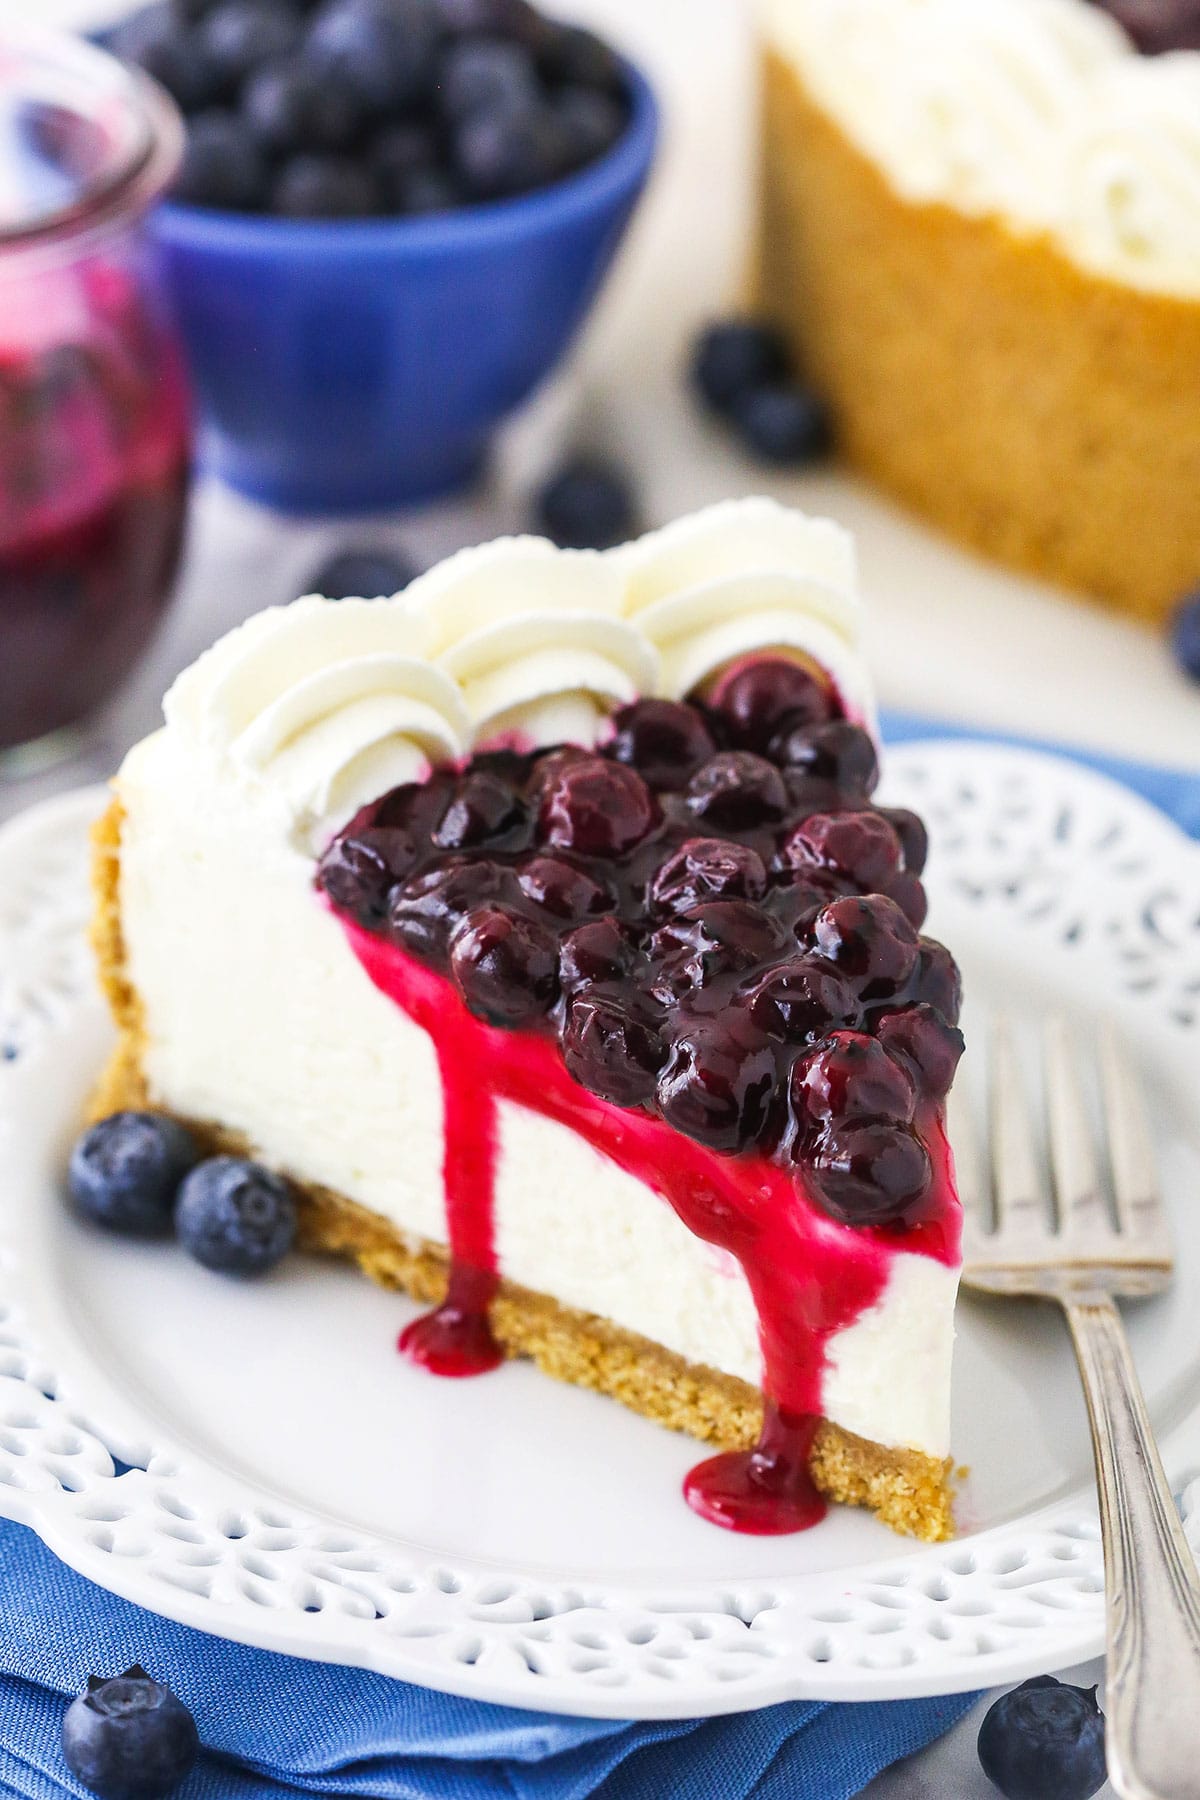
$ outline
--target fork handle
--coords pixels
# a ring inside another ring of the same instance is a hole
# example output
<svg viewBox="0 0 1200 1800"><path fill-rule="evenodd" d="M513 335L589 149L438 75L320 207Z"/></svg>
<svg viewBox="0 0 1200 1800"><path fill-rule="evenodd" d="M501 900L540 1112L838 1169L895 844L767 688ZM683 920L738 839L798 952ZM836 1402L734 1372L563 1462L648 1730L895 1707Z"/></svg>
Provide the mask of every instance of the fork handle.
<svg viewBox="0 0 1200 1800"><path fill-rule="evenodd" d="M1106 1577L1107 1657L1107 1755L1110 1778L1122 1800L1194 1800L1200 1790L1200 1581L1161 1462L1119 1310L1108 1294L1089 1292L1062 1297L1085 1388L1096 1465Z"/></svg>

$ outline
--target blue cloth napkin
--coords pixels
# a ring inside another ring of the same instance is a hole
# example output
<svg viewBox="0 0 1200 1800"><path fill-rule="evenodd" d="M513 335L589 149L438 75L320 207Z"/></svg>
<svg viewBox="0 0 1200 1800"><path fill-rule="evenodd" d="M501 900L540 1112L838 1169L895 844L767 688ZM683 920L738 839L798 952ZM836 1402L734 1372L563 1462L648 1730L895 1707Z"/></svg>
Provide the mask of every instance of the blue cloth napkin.
<svg viewBox="0 0 1200 1800"><path fill-rule="evenodd" d="M888 1764L928 1744L965 1713L975 1696L857 1705L784 1704L722 1719L635 1724L538 1714L446 1696L379 1676L248 1649L170 1623L112 1596L68 1570L22 1527L0 1524L0 1782L4 1794L42 1800L86 1794L67 1773L58 1742L65 1700L81 1689L89 1673L112 1674L139 1660L176 1690L197 1716L205 1749L178 1800L275 1800L287 1793L363 1796L373 1800L586 1800L646 1800L669 1793L673 1800L849 1800ZM1200 837L1200 777L1092 757L1093 765L1123 781ZM929 723L890 714L884 728L893 743L931 734ZM938 735L979 736L937 727Z"/></svg>

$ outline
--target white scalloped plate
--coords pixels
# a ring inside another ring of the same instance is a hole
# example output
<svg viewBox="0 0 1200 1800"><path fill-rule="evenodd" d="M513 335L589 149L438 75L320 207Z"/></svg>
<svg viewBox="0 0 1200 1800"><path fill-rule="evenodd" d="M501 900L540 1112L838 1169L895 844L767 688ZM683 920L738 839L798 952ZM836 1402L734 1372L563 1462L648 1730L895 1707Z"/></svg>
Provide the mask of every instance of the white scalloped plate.
<svg viewBox="0 0 1200 1800"><path fill-rule="evenodd" d="M297 1258L258 1287L219 1281L169 1246L120 1244L76 1222L60 1200L61 1165L109 1037L85 952L85 829L99 795L68 795L0 832L0 1512L31 1525L61 1557L106 1587L195 1627L281 1651L360 1665L481 1699L606 1717L709 1715L793 1697L875 1699L979 1688L1078 1661L1101 1647L1102 1579L1083 1409L1061 1327L1050 1312L963 1301L956 1383L955 1453L970 1466L955 1545L916 1547L846 1509L796 1539L729 1537L691 1515L678 1491L696 1447L604 1401L513 1365L478 1383L442 1384L407 1366L392 1348L411 1307L345 1270ZM933 828L933 924L966 966L970 1026L997 1000L1027 1015L1054 999L1085 1016L1111 1008L1135 1045L1152 1089L1164 1180L1176 1203L1181 1275L1172 1294L1130 1313L1135 1350L1189 1524L1200 1542L1200 1057L1200 852L1149 806L1071 762L998 748L938 742L891 753L888 797L920 808Z"/></svg>

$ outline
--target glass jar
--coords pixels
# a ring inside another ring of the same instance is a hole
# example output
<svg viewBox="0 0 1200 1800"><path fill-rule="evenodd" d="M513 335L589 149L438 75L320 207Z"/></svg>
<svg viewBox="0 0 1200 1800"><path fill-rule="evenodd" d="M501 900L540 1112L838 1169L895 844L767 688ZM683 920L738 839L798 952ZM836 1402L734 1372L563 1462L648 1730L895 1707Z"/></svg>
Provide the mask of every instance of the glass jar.
<svg viewBox="0 0 1200 1800"><path fill-rule="evenodd" d="M145 649L171 592L181 545L189 467L190 419L182 356L144 223L146 212L173 179L182 149L182 125L163 92L89 44L45 31L0 28L0 772L24 769L71 741L71 732L110 697Z"/></svg>

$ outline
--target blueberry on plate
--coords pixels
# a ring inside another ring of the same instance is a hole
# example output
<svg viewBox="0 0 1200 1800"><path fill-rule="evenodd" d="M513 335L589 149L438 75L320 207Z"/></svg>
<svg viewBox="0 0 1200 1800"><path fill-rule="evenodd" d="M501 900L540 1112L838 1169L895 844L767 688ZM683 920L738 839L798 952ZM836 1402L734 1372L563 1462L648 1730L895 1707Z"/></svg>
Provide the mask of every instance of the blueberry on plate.
<svg viewBox="0 0 1200 1800"><path fill-rule="evenodd" d="M414 565L401 553L380 547L364 547L338 552L316 573L308 592L318 593L329 599L389 597L406 587L414 578L417 572Z"/></svg>
<svg viewBox="0 0 1200 1800"><path fill-rule="evenodd" d="M182 1780L193 1764L200 1744L193 1715L170 1690L137 1665L108 1680L90 1676L86 1690L67 1708L62 1729L62 1747L68 1767L77 1780L104 1800L159 1800Z"/></svg>
<svg viewBox="0 0 1200 1800"><path fill-rule="evenodd" d="M789 382L775 382L752 388L739 395L732 404L732 417L748 449L762 460L783 466L803 464L827 453L831 446L832 437L829 413L823 402L811 392Z"/></svg>
<svg viewBox="0 0 1200 1800"><path fill-rule="evenodd" d="M221 1155L196 1165L180 1188L175 1220L177 1235L185 1250L205 1267L223 1273L250 1276L261 1274L279 1262L293 1245L296 1232L296 1207L291 1189L284 1179L250 1160Z"/></svg>
<svg viewBox="0 0 1200 1800"><path fill-rule="evenodd" d="M691 373L694 385L707 404L719 414L729 414L736 401L751 390L787 378L791 361L781 333L768 326L745 318L715 322L702 332L693 351Z"/></svg>
<svg viewBox="0 0 1200 1800"><path fill-rule="evenodd" d="M301 219L311 218L344 219L372 216L380 210L381 196L371 171L362 161L343 154L301 151L286 161L271 184L269 202L271 212L280 216Z"/></svg>
<svg viewBox="0 0 1200 1800"><path fill-rule="evenodd" d="M535 501L536 522L545 535L560 547L605 549L626 541L635 534L637 518L636 502L629 481L617 468L596 458L579 457L565 464L542 488Z"/></svg>
<svg viewBox="0 0 1200 1800"><path fill-rule="evenodd" d="M1200 681L1200 589L1181 602L1176 609L1172 622L1171 637L1175 657L1183 671L1194 680Z"/></svg>
<svg viewBox="0 0 1200 1800"><path fill-rule="evenodd" d="M259 211L266 197L267 166L247 121L234 113L215 109L197 115L190 121L182 163L172 193L176 200L198 205L238 211Z"/></svg>
<svg viewBox="0 0 1200 1800"><path fill-rule="evenodd" d="M70 1194L78 1211L94 1222L118 1233L143 1236L161 1235L169 1231L179 1185L199 1159L199 1149L185 1128L165 1115L123 1110L99 1121L80 1137L71 1154L68 1176Z"/></svg>
<svg viewBox="0 0 1200 1800"><path fill-rule="evenodd" d="M978 1755L985 1773L1006 1800L1089 1800L1106 1781L1104 1716L1096 1702L1096 1690L1077 1688L1046 1676L1031 1679L996 1701L985 1716L978 1738Z"/></svg>

